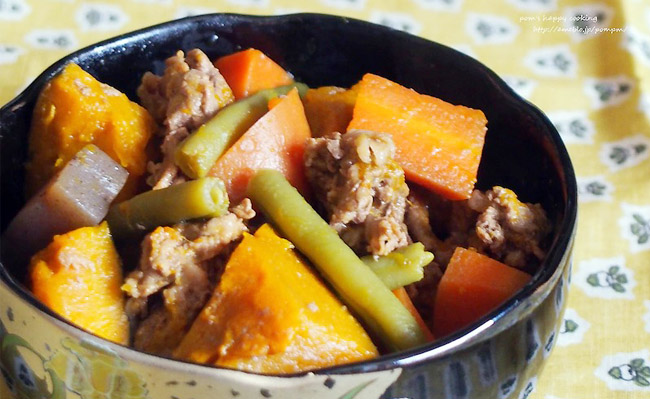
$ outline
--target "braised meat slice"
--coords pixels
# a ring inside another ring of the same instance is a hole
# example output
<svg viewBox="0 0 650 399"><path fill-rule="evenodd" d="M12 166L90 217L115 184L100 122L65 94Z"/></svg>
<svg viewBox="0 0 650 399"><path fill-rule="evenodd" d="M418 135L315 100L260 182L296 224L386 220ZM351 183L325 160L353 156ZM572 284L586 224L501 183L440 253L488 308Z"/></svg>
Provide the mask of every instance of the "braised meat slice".
<svg viewBox="0 0 650 399"><path fill-rule="evenodd" d="M458 201L449 201L433 194L424 195L416 190L409 194L406 221L410 235L414 241L421 241L427 250L433 252L437 263L444 269L456 246L471 247L482 253L513 267L533 270L545 256L544 241L550 231L550 222L540 204L522 203L511 189L497 186L484 192L475 189L468 200Z"/></svg>
<svg viewBox="0 0 650 399"><path fill-rule="evenodd" d="M402 168L394 161L395 147L389 134L357 130L344 134L336 133L330 138L325 137L310 139L306 147L305 155L306 173L317 198L327 212L330 224L348 245L359 253L369 253L375 255L385 255L397 248L407 245L410 241L404 221L406 198L409 192Z"/></svg>
<svg viewBox="0 0 650 399"><path fill-rule="evenodd" d="M545 252L542 248L542 241L550 231L550 223L541 205L520 202L513 190L496 186L484 193L475 190L468 202L468 206L473 210L479 213L476 223L475 232L479 242L477 246L480 251L513 267L524 268L532 262L536 264L543 259Z"/></svg>
<svg viewBox="0 0 650 399"><path fill-rule="evenodd" d="M134 338L134 347L155 354L170 355L189 328L191 324L209 298L216 283L218 262L214 260L220 254L229 252L232 243L236 242L247 229L243 219L233 213L229 213L223 216L211 219L205 222L184 223L173 227L159 227L143 239L141 258L137 269L130 273L126 279L123 288L128 297L126 308L130 319L139 321ZM159 301L150 299L161 297Z"/></svg>
<svg viewBox="0 0 650 399"><path fill-rule="evenodd" d="M431 216L432 211L428 199L430 198L425 198L415 190L407 197L407 205L405 218L405 222L408 228L408 233L414 242L421 242L424 246L426 250L433 253L436 264L445 267L452 255L455 247L451 239L440 239L433 229L432 223L438 223ZM448 218L451 211L451 203L447 214ZM426 274L431 268L428 267L424 269Z"/></svg>
<svg viewBox="0 0 650 399"><path fill-rule="evenodd" d="M177 176L182 182L182 176L173 162L173 154L179 143L191 132L209 120L220 109L234 100L232 92L225 80L206 55L200 49L193 49L185 55L181 50L166 60L164 73L161 77L148 71L143 77L137 93L143 105L163 128L161 131L162 137L161 151L164 159L159 164L150 164L149 170L152 173L148 182L155 188L163 188L177 182Z"/></svg>

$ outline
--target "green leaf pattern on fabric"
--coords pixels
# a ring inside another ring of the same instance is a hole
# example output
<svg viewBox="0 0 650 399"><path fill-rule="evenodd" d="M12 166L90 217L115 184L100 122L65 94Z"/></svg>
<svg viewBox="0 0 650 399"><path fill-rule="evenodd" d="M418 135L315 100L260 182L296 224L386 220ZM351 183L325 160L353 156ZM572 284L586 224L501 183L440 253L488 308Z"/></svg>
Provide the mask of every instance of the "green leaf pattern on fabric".
<svg viewBox="0 0 650 399"><path fill-rule="evenodd" d="M627 276L624 273L620 272L621 268L617 265L612 265L606 270L599 271L591 274L587 277L587 283L594 287L610 288L619 293L623 293L627 291L625 286L628 282Z"/></svg>
<svg viewBox="0 0 650 399"><path fill-rule="evenodd" d="M645 360L641 358L634 358L629 361L629 363L619 365L611 368L608 373L614 379L631 382L640 387L646 387L650 386L650 367L645 365Z"/></svg>

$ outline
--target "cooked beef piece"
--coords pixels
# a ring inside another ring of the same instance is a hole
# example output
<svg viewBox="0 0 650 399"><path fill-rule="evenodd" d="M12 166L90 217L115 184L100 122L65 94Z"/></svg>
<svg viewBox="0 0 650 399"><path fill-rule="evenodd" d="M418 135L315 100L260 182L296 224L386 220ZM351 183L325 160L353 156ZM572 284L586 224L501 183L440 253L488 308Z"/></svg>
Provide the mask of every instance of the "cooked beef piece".
<svg viewBox="0 0 650 399"><path fill-rule="evenodd" d="M414 240L423 242L426 248L434 253L436 262L444 269L456 246L471 247L495 259L514 267L533 270L544 256L543 241L550 231L550 224L540 204L521 203L513 191L499 186L485 192L474 190L470 198L463 201L449 201L433 194L426 194L415 189L410 193L406 221L409 229L409 233Z"/></svg>
<svg viewBox="0 0 650 399"><path fill-rule="evenodd" d="M309 140L305 154L306 173L317 198L327 212L330 224L353 249L361 254L385 255L397 248L407 245L410 241L404 219L406 200L409 190L405 182L403 169L394 161L395 147L389 134L357 130L342 134L336 133L330 138L315 138Z"/></svg>
<svg viewBox="0 0 650 399"><path fill-rule="evenodd" d="M174 151L179 143L191 132L209 120L220 109L234 100L232 92L223 77L204 53L199 48L187 52L187 58L181 50L165 61L166 68L162 76L147 72L143 77L137 93L143 105L163 128L161 132L163 137L161 147L163 158L162 162L149 165L150 176L149 183L156 188L163 188L184 180L173 161Z"/></svg>
<svg viewBox="0 0 650 399"><path fill-rule="evenodd" d="M126 305L127 313L132 320L139 321L134 338L134 347L154 354L169 355L180 341L208 299L216 283L217 268L220 263L216 257L223 252L228 253L232 244L238 240L247 229L243 219L233 213L229 213L223 216L211 219L205 222L185 223L172 227L160 227L147 235L142 244L142 252L138 268L129 274L125 281L123 288L129 298ZM161 297L161 301L149 301L152 296L156 298Z"/></svg>
<svg viewBox="0 0 650 399"><path fill-rule="evenodd" d="M234 206L231 210L232 213L245 220L249 220L255 218L256 214L252 206L252 201L248 198L244 198L238 205Z"/></svg>
<svg viewBox="0 0 650 399"><path fill-rule="evenodd" d="M408 228L408 233L414 242L421 242L424 246L426 250L432 252L434 256L436 267L445 267L452 255L455 247L450 239L444 240L440 239L435 233L432 225L430 204L422 195L416 191L412 191L407 200L407 205L405 221Z"/></svg>
<svg viewBox="0 0 650 399"><path fill-rule="evenodd" d="M231 242L240 238L242 233L248 230L243 219L233 213L229 213L223 216L211 219L205 222L184 223L176 226L188 240L190 240L192 250L195 252L197 259L201 261L211 259L222 251L225 246ZM255 216L254 211L250 216Z"/></svg>
<svg viewBox="0 0 650 399"><path fill-rule="evenodd" d="M550 231L550 223L541 205L520 202L514 192L506 188L496 186L484 193L475 190L468 202L468 207L479 213L476 223L475 232L479 242L476 246L482 252L513 267L524 268L532 264L536 264L544 257L545 252L542 248L542 242Z"/></svg>
<svg viewBox="0 0 650 399"><path fill-rule="evenodd" d="M152 115L157 122L165 127L167 131L174 131L184 127L191 131L202 125L222 107L233 100L232 92L223 77L205 54L200 49L193 49L187 53L187 58L181 50L165 61L166 68L162 77L147 71L143 77L137 93L143 105Z"/></svg>
<svg viewBox="0 0 650 399"><path fill-rule="evenodd" d="M123 287L129 298L126 305L127 314L132 318L143 318L137 328L134 339L134 346L138 349L157 354L169 355L180 340L184 333L209 297L211 288L207 272L202 264L197 260L188 240L176 229L169 227L159 227L146 237L142 245L142 255L138 269L129 274ZM150 310L148 306L149 298L159 292L163 295L163 304Z"/></svg>

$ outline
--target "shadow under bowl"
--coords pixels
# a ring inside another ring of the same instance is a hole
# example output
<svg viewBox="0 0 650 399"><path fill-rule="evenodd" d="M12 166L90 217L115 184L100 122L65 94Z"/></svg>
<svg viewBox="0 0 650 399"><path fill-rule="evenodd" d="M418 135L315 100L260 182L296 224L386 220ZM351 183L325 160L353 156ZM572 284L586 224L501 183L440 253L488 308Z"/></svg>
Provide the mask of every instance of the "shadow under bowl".
<svg viewBox="0 0 650 399"><path fill-rule="evenodd" d="M348 87L357 82L365 72L371 72L446 101L482 110L490 122L478 178L480 189L500 185L513 189L526 202L541 202L554 225L548 255L530 283L502 306L463 330L422 347L383 356L375 360L286 376L267 376L191 364L149 355L99 339L68 323L35 300L23 286L25 267L3 259L0 268L0 340L8 343L0 357L3 374L16 390L24 381L10 372L18 362L27 362L30 370L38 369L27 360L44 362L57 354L70 356L71 362L94 353L116 360L114 364L142 397L238 397L365 398L480 398L515 397L534 388L535 380L557 338L564 309L577 211L576 184L570 159L558 133L542 112L515 94L501 79L479 62L448 47L379 25L341 17L311 14L266 17L225 14L213 14L177 20L123 35L75 52L52 65L22 93L0 110L1 192L1 224L3 230L25 201L22 197L28 133L32 111L40 89L68 63L75 62L98 79L124 92L133 100L141 77L146 71L163 72L164 60L179 50L201 49L212 59L250 46L261 50L310 87L329 85ZM72 380L45 367L51 383L43 385L46 378L32 371L32 388L58 392L65 397ZM100 372L90 368L84 373ZM24 351L36 353L30 357Z"/></svg>

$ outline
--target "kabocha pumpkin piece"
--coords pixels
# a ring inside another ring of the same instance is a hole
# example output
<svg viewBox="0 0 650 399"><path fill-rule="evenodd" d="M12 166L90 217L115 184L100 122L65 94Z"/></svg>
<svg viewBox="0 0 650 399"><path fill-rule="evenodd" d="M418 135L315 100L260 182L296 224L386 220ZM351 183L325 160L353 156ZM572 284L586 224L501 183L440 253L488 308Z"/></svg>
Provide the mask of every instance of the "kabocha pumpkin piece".
<svg viewBox="0 0 650 399"><path fill-rule="evenodd" d="M275 374L297 372L369 359L378 356L377 349L361 326L338 300L294 252L292 244L276 235L270 226L265 224L257 230L254 236L246 233L243 240L232 254L214 294L174 353L174 357L195 362L211 364L248 371Z"/></svg>
<svg viewBox="0 0 650 399"><path fill-rule="evenodd" d="M303 155L307 139L311 136L309 127L304 113L304 109L297 89L292 89L286 96L277 102L275 106L250 127L217 161L208 174L220 178L224 181L231 203L237 203L244 198L248 183L257 170L264 169L273 169L282 172L289 182L303 194L307 193L308 187L304 171Z"/></svg>
<svg viewBox="0 0 650 399"><path fill-rule="evenodd" d="M486 131L487 120L481 111L462 106L457 106L427 95L423 95L377 75L365 74L358 86L358 93L353 113L353 118L347 130L359 129L390 133L397 148L396 159L404 170L407 179L428 188L449 199L458 200L469 198L476 182Z"/></svg>
<svg viewBox="0 0 650 399"><path fill-rule="evenodd" d="M124 299L120 287L122 283L122 272L121 263L113 243L107 223L103 223L97 226L79 228L63 235L57 235L49 245L32 258L29 270L30 286L35 297L52 310L73 323L99 336L117 343L125 344L129 343L129 324L124 308Z"/></svg>
<svg viewBox="0 0 650 399"><path fill-rule="evenodd" d="M316 137L328 136L335 132L345 132L352 118L357 95L357 86L348 89L332 86L324 86L308 90L303 100L306 114L313 136Z"/></svg>
<svg viewBox="0 0 650 399"><path fill-rule="evenodd" d="M433 333L437 337L443 337L471 324L497 307L526 285L531 279L530 275L470 249L457 247L454 252L438 286L434 307Z"/></svg>
<svg viewBox="0 0 650 399"><path fill-rule="evenodd" d="M230 87L236 99L238 100L256 93L261 90L286 85L293 83L293 77L279 65L259 50L251 48L218 58L215 62L215 65L223 76Z"/></svg>
<svg viewBox="0 0 650 399"><path fill-rule="evenodd" d="M32 196L84 146L93 142L129 172L129 178L119 197L122 201L136 193L140 177L146 172L147 157L145 149L155 127L154 121L146 110L115 89L98 81L75 64L68 64L61 73L52 79L39 95L34 111L29 139L29 161L27 165L26 190L28 196Z"/></svg>

